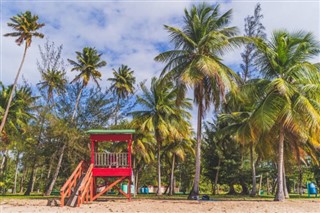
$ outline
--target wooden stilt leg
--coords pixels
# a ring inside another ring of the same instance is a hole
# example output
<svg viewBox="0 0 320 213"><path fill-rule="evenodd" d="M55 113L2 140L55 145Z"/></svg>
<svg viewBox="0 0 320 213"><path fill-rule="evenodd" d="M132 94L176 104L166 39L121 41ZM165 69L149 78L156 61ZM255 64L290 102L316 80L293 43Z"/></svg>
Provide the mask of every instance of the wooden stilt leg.
<svg viewBox="0 0 320 213"><path fill-rule="evenodd" d="M128 189L129 201L131 201L131 176L129 176L128 181Z"/></svg>
<svg viewBox="0 0 320 213"><path fill-rule="evenodd" d="M93 196L95 196L97 192L97 177L94 177L93 180Z"/></svg>

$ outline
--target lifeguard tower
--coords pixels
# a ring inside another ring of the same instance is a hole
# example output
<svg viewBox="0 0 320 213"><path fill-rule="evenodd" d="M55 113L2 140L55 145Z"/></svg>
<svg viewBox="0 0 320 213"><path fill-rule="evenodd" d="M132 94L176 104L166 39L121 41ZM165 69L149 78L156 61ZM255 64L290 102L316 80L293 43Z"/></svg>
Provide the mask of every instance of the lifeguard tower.
<svg viewBox="0 0 320 213"><path fill-rule="evenodd" d="M91 145L91 161L88 163L81 161L69 178L60 190L61 200L61 206L67 205L72 206L79 206L85 202L87 203L95 200L113 188L117 189L123 195L130 200L131 198L131 180L132 176L131 157L132 136L135 132L135 130L89 130ZM102 143L111 143L109 142L116 143L123 142L127 143L127 153L112 153L103 151L99 151L99 145ZM117 185L127 180L128 182L128 189L126 193ZM98 178L105 180L103 185L98 185Z"/></svg>

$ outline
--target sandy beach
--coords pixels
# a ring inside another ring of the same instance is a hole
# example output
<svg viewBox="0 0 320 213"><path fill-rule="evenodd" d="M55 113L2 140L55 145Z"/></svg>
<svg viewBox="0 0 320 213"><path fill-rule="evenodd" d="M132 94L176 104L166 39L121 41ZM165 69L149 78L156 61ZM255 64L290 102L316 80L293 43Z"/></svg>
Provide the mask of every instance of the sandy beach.
<svg viewBox="0 0 320 213"><path fill-rule="evenodd" d="M122 199L113 199L97 201L90 204L84 204L80 207L76 208L69 207L47 206L49 200L25 199L7 199L1 201L0 212L3 213L24 213L49 212L88 213L92 212L96 213L109 212L141 212L139 213L148 212L199 212L232 213L238 213L242 212L249 213L301 213L307 212L312 213L320 212L320 199L296 200L288 200L284 202L262 201L213 201L203 201L171 200L159 200L135 199L129 202L129 201Z"/></svg>

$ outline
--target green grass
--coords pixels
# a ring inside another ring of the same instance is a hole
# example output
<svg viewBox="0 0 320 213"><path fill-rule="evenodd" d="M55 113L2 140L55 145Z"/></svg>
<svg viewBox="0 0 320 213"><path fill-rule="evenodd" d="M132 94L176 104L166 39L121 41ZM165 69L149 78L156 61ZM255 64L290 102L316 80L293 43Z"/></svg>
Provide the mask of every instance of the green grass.
<svg viewBox="0 0 320 213"><path fill-rule="evenodd" d="M59 198L60 200L60 196L44 196L41 194L37 193L33 193L29 196L26 196L22 194L10 194L0 195L0 199L42 199L55 198Z"/></svg>
<svg viewBox="0 0 320 213"><path fill-rule="evenodd" d="M220 195L213 195L207 194L210 196L210 200L225 201L234 201L253 200L251 201L257 200L261 201L266 200L272 200L274 199L274 195L268 195L264 194L261 196L252 197L245 195L228 195L224 194ZM155 194L138 194L138 195L134 197L132 196L133 199L146 199L167 200L186 200L188 196L187 194L180 194L171 196L167 195L158 196ZM58 196L44 196L41 194L34 193L29 196L26 196L22 194L10 194L0 195L0 199L44 199L53 198L60 199L60 197ZM307 194L305 194L301 196L298 194L290 194L290 199L309 199L315 199L315 195L311 195L311 197L309 198ZM103 196L103 198L125 198L121 195L114 194L116 195L111 195ZM320 197L316 198L320 200ZM201 197L203 195L200 195L200 199Z"/></svg>

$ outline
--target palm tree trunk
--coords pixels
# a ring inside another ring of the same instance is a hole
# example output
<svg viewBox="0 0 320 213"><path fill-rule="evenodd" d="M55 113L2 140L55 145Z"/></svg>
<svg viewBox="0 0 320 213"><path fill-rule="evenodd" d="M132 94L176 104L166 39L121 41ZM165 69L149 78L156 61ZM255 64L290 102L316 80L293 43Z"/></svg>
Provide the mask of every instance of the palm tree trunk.
<svg viewBox="0 0 320 213"><path fill-rule="evenodd" d="M72 116L71 121L72 123L74 119L76 114L77 110L80 100L83 88L84 88L83 84L80 89L77 97L76 102Z"/></svg>
<svg viewBox="0 0 320 213"><path fill-rule="evenodd" d="M54 153L50 159L50 162L47 175L47 179L49 179L50 178L52 169L55 156L56 152L54 152Z"/></svg>
<svg viewBox="0 0 320 213"><path fill-rule="evenodd" d="M37 178L36 177L37 173L37 169L36 167L34 174L31 186L31 193L35 191L34 190L35 182Z"/></svg>
<svg viewBox="0 0 320 213"><path fill-rule="evenodd" d="M20 153L17 154L16 164L15 175L14 179L14 183L13 194L16 194L17 192L17 181L18 175L19 169L18 171L19 161L19 157Z"/></svg>
<svg viewBox="0 0 320 213"><path fill-rule="evenodd" d="M1 163L0 170L0 176L2 176L4 172L6 163L7 161L8 150L5 150L3 156Z"/></svg>
<svg viewBox="0 0 320 213"><path fill-rule="evenodd" d="M256 173L255 162L253 158L253 142L251 142L250 147L250 159L251 163L252 175L252 189L250 195L252 197L256 196Z"/></svg>
<svg viewBox="0 0 320 213"><path fill-rule="evenodd" d="M195 174L193 187L188 197L188 199L193 199L194 197L199 195L200 174L201 155L201 138L202 120L202 113L203 111L202 98L200 98L201 101L199 102L198 107L198 113L197 133L196 154L195 165ZM201 91L200 92L201 94Z"/></svg>
<svg viewBox="0 0 320 213"><path fill-rule="evenodd" d="M120 99L118 96L117 103L116 110L115 114L116 112L115 117L115 125L117 125L117 121L118 113L120 108L119 104L120 106L119 102L120 104Z"/></svg>
<svg viewBox="0 0 320 213"><path fill-rule="evenodd" d="M218 164L217 169L215 176L214 187L213 191L213 195L219 194L219 191L217 189L218 180L220 168L221 160L219 156L218 160Z"/></svg>
<svg viewBox="0 0 320 213"><path fill-rule="evenodd" d="M55 183L57 179L61 166L64 153L64 151L66 147L66 143L65 142L63 146L62 146L58 162L56 169L51 182L49 186L44 195L47 196L49 196L51 193L53 189Z"/></svg>
<svg viewBox="0 0 320 213"><path fill-rule="evenodd" d="M136 158L134 157L132 157L133 172L134 174L134 184L133 182L135 190L134 192L134 196L136 196L138 192L138 174L139 176L138 171L138 169L136 167Z"/></svg>
<svg viewBox="0 0 320 213"><path fill-rule="evenodd" d="M285 199L284 193L283 188L284 190L283 183L283 164L284 158L283 160L284 148L284 132L283 127L280 127L279 139L278 150L278 173L277 177L278 185L278 189L274 200L277 201L284 201Z"/></svg>
<svg viewBox="0 0 320 213"><path fill-rule="evenodd" d="M298 169L299 173L298 178L298 192L301 197L302 194L302 169L301 165L300 154L299 149L297 143L295 143L296 159L297 157Z"/></svg>
<svg viewBox="0 0 320 213"><path fill-rule="evenodd" d="M35 154L33 163L32 168L32 172L31 172L28 184L27 190L24 195L29 196L30 194L33 190L34 181L35 177L36 161L37 163L39 154ZM40 128L38 138L36 149L40 144L41 142L41 138L44 125L45 117L46 112L45 111L41 118L39 125L40 123ZM48 102L47 103L48 105ZM40 114L41 116L41 113Z"/></svg>
<svg viewBox="0 0 320 213"><path fill-rule="evenodd" d="M175 160L175 156L176 158L175 154L173 154L172 161L171 173L170 178L170 188L169 195L173 195L174 193L174 176Z"/></svg>
<svg viewBox="0 0 320 213"><path fill-rule="evenodd" d="M158 159L157 158L158 164L158 188L157 195L162 195L161 190L161 166L160 153L161 145L159 139L158 140L158 151L157 155Z"/></svg>
<svg viewBox="0 0 320 213"><path fill-rule="evenodd" d="M29 196L32 190L32 187L35 173L36 165L36 161L34 161L32 165L31 172L29 179L28 186L26 192L25 191L24 195Z"/></svg>
<svg viewBox="0 0 320 213"><path fill-rule="evenodd" d="M135 181L134 179L135 183L134 184L135 188L134 195L136 196L138 192L138 186L139 188L138 183L139 173L137 170L135 173Z"/></svg>
<svg viewBox="0 0 320 213"><path fill-rule="evenodd" d="M284 185L283 183L284 189L284 193L286 200L287 198L288 200L289 196L287 185L286 179L285 166L283 162L283 179Z"/></svg>
<svg viewBox="0 0 320 213"><path fill-rule="evenodd" d="M22 60L19 67L17 74L14 81L13 87L11 91L10 95L6 108L2 121L0 127L0 134L1 134L4 128L9 111L10 106L13 98L14 92L15 94L15 89L17 85L18 80L22 69L22 67L24 63L27 51L27 43L25 46L23 55Z"/></svg>
<svg viewBox="0 0 320 213"><path fill-rule="evenodd" d="M22 193L24 189L24 187L23 184L24 186L24 182L27 172L27 168L24 168L22 176L20 182L20 193Z"/></svg>

